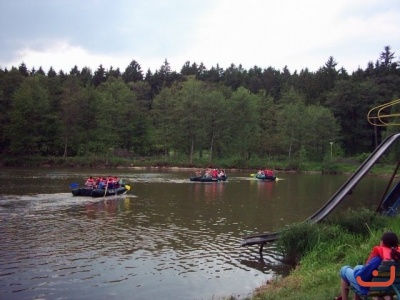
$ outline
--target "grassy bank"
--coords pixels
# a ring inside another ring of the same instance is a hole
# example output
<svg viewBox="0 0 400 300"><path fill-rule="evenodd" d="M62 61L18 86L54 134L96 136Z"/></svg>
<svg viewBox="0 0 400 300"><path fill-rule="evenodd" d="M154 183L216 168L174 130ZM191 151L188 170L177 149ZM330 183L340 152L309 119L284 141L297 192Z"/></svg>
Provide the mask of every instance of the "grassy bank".
<svg viewBox="0 0 400 300"><path fill-rule="evenodd" d="M366 157L342 158L320 162L300 161L293 160L289 162L284 159L268 159L253 158L249 161L236 157L221 159L216 159L211 163L205 158L196 158L193 163L188 163L187 158L171 156L166 162L164 157L156 156L131 158L111 156L107 157L93 155L85 157L62 157L50 156L46 157L34 156L21 156L15 157L6 156L0 157L0 165L12 167L74 167L97 168L107 167L108 168L151 167L167 168L170 167L193 168L217 167L227 169L241 169L254 171L266 167L279 171L296 171L305 172L309 171L327 173L351 173L356 170ZM393 163L388 162L384 163L376 164L370 172L377 175L390 174L393 170Z"/></svg>
<svg viewBox="0 0 400 300"><path fill-rule="evenodd" d="M338 273L341 267L345 265L353 266L364 263L372 247L379 244L380 237L384 231L391 230L400 235L400 223L398 218L378 216L367 210L349 211L338 216L333 216L323 223L317 224L297 224L290 227L278 242L280 248L287 258L296 265L290 275L283 278L277 278L267 283L256 291L252 300L270 299L331 299L340 294L340 279Z"/></svg>

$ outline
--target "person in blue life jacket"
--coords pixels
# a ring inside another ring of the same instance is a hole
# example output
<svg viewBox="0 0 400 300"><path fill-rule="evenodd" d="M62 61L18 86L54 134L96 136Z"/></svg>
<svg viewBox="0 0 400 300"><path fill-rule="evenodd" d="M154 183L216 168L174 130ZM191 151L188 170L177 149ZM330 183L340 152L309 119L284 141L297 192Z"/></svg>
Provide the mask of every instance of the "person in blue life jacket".
<svg viewBox="0 0 400 300"><path fill-rule="evenodd" d="M400 259L400 252L398 236L392 232L386 232L381 236L380 246L374 246L370 253L365 265L358 265L353 268L349 266L343 266L339 272L341 279L341 295L335 298L335 300L348 300L349 290L350 285L362 295L366 295L370 289L367 287L360 286L356 279L359 275L364 282L370 282L373 278L373 271L377 270L383 259L384 260L389 260L393 259L397 261ZM354 296L354 300L359 300L361 299L359 295L355 294Z"/></svg>

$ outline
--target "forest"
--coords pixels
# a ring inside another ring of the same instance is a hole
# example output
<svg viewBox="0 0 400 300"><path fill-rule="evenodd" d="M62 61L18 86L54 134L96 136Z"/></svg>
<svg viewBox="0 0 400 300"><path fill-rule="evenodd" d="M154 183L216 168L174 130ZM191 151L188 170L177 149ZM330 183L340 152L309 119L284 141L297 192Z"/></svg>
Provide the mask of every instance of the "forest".
<svg viewBox="0 0 400 300"><path fill-rule="evenodd" d="M304 160L320 162L330 157L350 157L372 152L385 136L395 131L396 127L375 127L367 122L367 113L372 107L400 98L400 63L390 46L385 46L374 61L366 62L365 69L359 68L350 74L343 68L337 68L338 62L331 56L315 73L305 69L291 73L286 66L282 69L253 67L247 70L240 65L231 64L227 69L221 69L218 64L209 68L200 63L187 61L179 72L172 70L167 58L157 71L144 71L135 59L123 71L111 67L107 70L101 65L94 71L84 66L81 70L76 66L67 73L62 70L56 72L52 67L47 71L31 69L23 62L17 67L0 68L0 156L2 160L29 156L52 157L122 157L128 159L145 159L149 157L156 157L165 162L178 158L192 166L198 159L210 164L224 160L233 166L246 166L251 161L279 160L294 164Z"/></svg>

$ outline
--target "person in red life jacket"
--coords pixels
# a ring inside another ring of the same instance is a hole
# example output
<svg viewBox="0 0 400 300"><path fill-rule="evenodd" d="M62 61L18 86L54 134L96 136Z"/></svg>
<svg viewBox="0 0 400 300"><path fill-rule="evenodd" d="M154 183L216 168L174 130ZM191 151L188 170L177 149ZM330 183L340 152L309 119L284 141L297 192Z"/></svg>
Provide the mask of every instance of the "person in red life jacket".
<svg viewBox="0 0 400 300"><path fill-rule="evenodd" d="M273 177L274 176L274 172L272 170L268 169L266 171L265 169L265 174L268 176Z"/></svg>
<svg viewBox="0 0 400 300"><path fill-rule="evenodd" d="M397 235L392 232L385 232L381 238L380 246L374 246L370 253L365 265L358 265L353 268L347 266L343 266L340 271L341 283L341 296L334 298L338 300L348 300L349 288L350 285L358 291L362 295L366 295L370 288L361 286L356 280L359 275L364 282L370 282L374 276L372 271L377 270L383 259L384 260L389 260L393 259L397 261L400 259L400 254L399 241ZM356 293L353 298L356 300L362 299Z"/></svg>
<svg viewBox="0 0 400 300"><path fill-rule="evenodd" d="M92 176L91 176L86 180L85 185L85 187L89 189L93 189L95 186L95 182Z"/></svg>
<svg viewBox="0 0 400 300"><path fill-rule="evenodd" d="M218 176L218 170L217 169L213 169L212 172L212 176L213 178L217 178Z"/></svg>

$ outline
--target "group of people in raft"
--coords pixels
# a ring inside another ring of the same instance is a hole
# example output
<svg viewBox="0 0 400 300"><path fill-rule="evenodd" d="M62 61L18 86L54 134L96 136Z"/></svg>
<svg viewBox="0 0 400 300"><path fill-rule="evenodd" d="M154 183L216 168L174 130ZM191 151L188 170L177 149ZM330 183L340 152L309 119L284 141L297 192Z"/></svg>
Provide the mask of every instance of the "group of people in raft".
<svg viewBox="0 0 400 300"><path fill-rule="evenodd" d="M264 176L273 177L274 175L274 171L270 169L266 169L264 170L259 170L257 174L259 176Z"/></svg>
<svg viewBox="0 0 400 300"><path fill-rule="evenodd" d="M107 189L115 189L120 187L122 182L122 180L115 176L110 176L106 177L102 176L98 177L95 179L91 176L86 180L85 184L85 188L90 189Z"/></svg>
<svg viewBox="0 0 400 300"><path fill-rule="evenodd" d="M196 177L211 178L222 178L226 176L226 174L224 170L220 170L215 168L214 169L208 168L203 171L199 170L197 170L195 171Z"/></svg>
<svg viewBox="0 0 400 300"><path fill-rule="evenodd" d="M374 276L374 271L377 270L383 260L389 260L400 261L400 254L399 241L398 236L394 233L389 231L382 234L379 246L374 246L371 251L365 265L358 265L353 268L349 266L343 266L339 272L341 279L341 295L335 298L337 300L347 300L349 296L349 288L350 286L356 290L358 294L365 295L369 292L369 288L363 286L358 283L357 278L359 275L363 282L371 282ZM356 300L360 299L362 298L355 293L354 298ZM384 299L393 299L390 295Z"/></svg>

